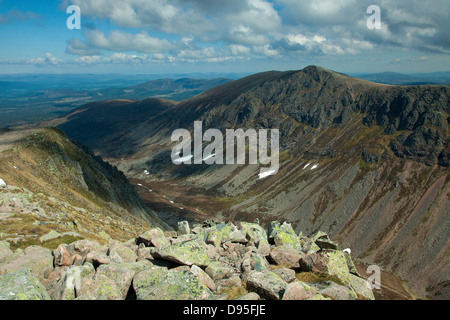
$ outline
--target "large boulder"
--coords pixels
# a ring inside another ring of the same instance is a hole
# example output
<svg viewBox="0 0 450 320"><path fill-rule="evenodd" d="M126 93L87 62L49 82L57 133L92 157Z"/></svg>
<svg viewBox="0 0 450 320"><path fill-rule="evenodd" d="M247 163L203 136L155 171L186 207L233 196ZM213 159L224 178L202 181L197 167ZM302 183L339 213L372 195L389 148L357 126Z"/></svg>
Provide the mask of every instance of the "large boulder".
<svg viewBox="0 0 450 320"><path fill-rule="evenodd" d="M220 223L215 226L215 227L218 231L222 233L222 243L229 241L235 243L246 243L247 239L244 233L236 227L233 223L229 222L227 223Z"/></svg>
<svg viewBox="0 0 450 320"><path fill-rule="evenodd" d="M278 246L284 246L292 248L301 251L302 247L300 243L299 238L293 229L290 223L285 222L282 224L278 221L272 221L269 226L268 238L270 242Z"/></svg>
<svg viewBox="0 0 450 320"><path fill-rule="evenodd" d="M66 266L71 266L73 262L73 259L71 255L67 249L67 246L64 244L62 244L57 247L57 249L53 250L54 261L54 265L59 267Z"/></svg>
<svg viewBox="0 0 450 320"><path fill-rule="evenodd" d="M113 257L117 257L117 262L130 263L135 262L139 258L138 257L135 251L129 247L125 245L116 243L112 245L108 248L107 254L113 261Z"/></svg>
<svg viewBox="0 0 450 320"><path fill-rule="evenodd" d="M247 278L247 286L248 290L258 293L262 297L266 299L279 300L283 297L285 291L288 284L277 275L270 271L265 271L261 272L255 271L251 271Z"/></svg>
<svg viewBox="0 0 450 320"><path fill-rule="evenodd" d="M80 256L84 257L89 253L92 251L100 251L104 250L103 246L97 242L85 239L81 240L78 240L70 244L73 247L74 253L78 253Z"/></svg>
<svg viewBox="0 0 450 320"><path fill-rule="evenodd" d="M141 235L137 238L136 243L138 246L141 242L142 243L147 247L152 246L159 248L166 247L170 245L170 241L165 235L162 229L158 228L154 228L150 230Z"/></svg>
<svg viewBox="0 0 450 320"><path fill-rule="evenodd" d="M135 275L133 282L133 286L138 300L204 300L212 298L212 293L200 279L190 271L185 269L169 269L154 266Z"/></svg>
<svg viewBox="0 0 450 320"><path fill-rule="evenodd" d="M253 242L256 246L260 243L268 243L267 233L266 232L260 225L256 223L240 222L240 224L241 232L245 233L247 240Z"/></svg>
<svg viewBox="0 0 450 320"><path fill-rule="evenodd" d="M82 296L91 295L97 300L123 300L123 295L120 289L117 285L115 281L109 278L103 274L99 274L92 279L86 282L81 288L79 294L76 296Z"/></svg>
<svg viewBox="0 0 450 320"><path fill-rule="evenodd" d="M26 268L0 276L0 300L51 300L49 295L45 288L36 276L32 273L30 269Z"/></svg>
<svg viewBox="0 0 450 320"><path fill-rule="evenodd" d="M192 265L190 271L198 277L201 282L207 286L210 290L214 291L216 288L214 281L204 270L199 267L195 265Z"/></svg>
<svg viewBox="0 0 450 320"><path fill-rule="evenodd" d="M276 247L271 250L271 251L269 255L270 259L276 264L287 268L299 268L300 266L299 262L303 255L296 250L291 248L285 247Z"/></svg>
<svg viewBox="0 0 450 320"><path fill-rule="evenodd" d="M53 258L51 250L37 246L29 246L24 250L24 254L16 256L16 258L6 263L1 265L0 268L3 273L8 273L18 271L25 268L29 268L35 276L36 275L41 282L45 279L45 275L53 269Z"/></svg>
<svg viewBox="0 0 450 320"><path fill-rule="evenodd" d="M122 299L125 299L130 288L133 279L136 274L147 269L153 265L147 260L142 260L142 261L130 263L125 263L102 265L97 269L97 275L103 275L114 281L120 290L122 295Z"/></svg>
<svg viewBox="0 0 450 320"><path fill-rule="evenodd" d="M337 277L347 286L351 288L361 297L367 299L374 300L374 296L372 291L367 281L351 273L347 261L348 257L346 257L344 252L335 250L325 250L320 253L321 264L325 263L326 269L326 273Z"/></svg>
<svg viewBox="0 0 450 320"><path fill-rule="evenodd" d="M276 268L272 270L272 271L285 281L285 282L290 283L296 280L296 273L294 270L287 268Z"/></svg>
<svg viewBox="0 0 450 320"><path fill-rule="evenodd" d="M235 272L235 269L224 263L217 261L212 261L205 270L206 273L215 281L220 280L226 277Z"/></svg>
<svg viewBox="0 0 450 320"><path fill-rule="evenodd" d="M322 282L318 282L311 285L315 289L321 294L328 297L329 297L335 300L356 300L357 296L353 289L338 284L332 281L324 281Z"/></svg>
<svg viewBox="0 0 450 320"><path fill-rule="evenodd" d="M207 267L211 261L207 254L205 246L195 240L188 241L174 244L170 246L157 249L153 255L155 257L168 260L182 265L186 265L190 266L194 264L201 267Z"/></svg>
<svg viewBox="0 0 450 320"><path fill-rule="evenodd" d="M309 299L315 295L317 294L317 292L314 288L307 284L303 282L297 280L288 284L282 298L282 300L305 300Z"/></svg>
<svg viewBox="0 0 450 320"><path fill-rule="evenodd" d="M72 266L67 269L63 274L58 284L58 289L53 292L53 296L55 300L73 300L77 298L84 289L88 285L95 275L95 269L91 263L86 263L82 266Z"/></svg>
<svg viewBox="0 0 450 320"><path fill-rule="evenodd" d="M338 250L338 245L332 241L327 233L321 231L317 231L314 235L311 236L311 240L321 249L325 249Z"/></svg>
<svg viewBox="0 0 450 320"><path fill-rule="evenodd" d="M242 271L249 271L253 270L258 271L262 271L269 270L270 266L269 263L266 258L262 255L256 252L249 252L249 253L245 255L242 261L241 266Z"/></svg>

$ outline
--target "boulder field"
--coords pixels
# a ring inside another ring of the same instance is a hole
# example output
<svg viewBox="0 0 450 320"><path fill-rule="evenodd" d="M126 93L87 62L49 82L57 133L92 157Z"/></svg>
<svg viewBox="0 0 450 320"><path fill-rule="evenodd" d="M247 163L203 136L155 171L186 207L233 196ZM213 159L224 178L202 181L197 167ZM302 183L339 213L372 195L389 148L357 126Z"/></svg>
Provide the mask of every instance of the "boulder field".
<svg viewBox="0 0 450 320"><path fill-rule="evenodd" d="M35 245L12 252L9 242L0 241L0 300L9 300L231 300L373 300L374 296L368 282L359 276L348 252L344 252L324 233L319 231L307 237L296 233L288 222L271 221L267 230L257 223L241 222L240 223L207 221L191 226L186 222L179 223L178 231L164 231L158 228L151 229L137 237L124 242L111 240L107 246L84 238L68 244L60 244L54 251Z"/></svg>

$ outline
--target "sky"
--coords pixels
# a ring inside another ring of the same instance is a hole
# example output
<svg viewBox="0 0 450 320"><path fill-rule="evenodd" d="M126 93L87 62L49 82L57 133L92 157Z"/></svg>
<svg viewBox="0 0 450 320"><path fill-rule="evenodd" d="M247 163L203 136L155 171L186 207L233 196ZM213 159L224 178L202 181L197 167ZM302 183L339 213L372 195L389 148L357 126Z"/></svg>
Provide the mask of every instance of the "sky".
<svg viewBox="0 0 450 320"><path fill-rule="evenodd" d="M389 71L407 73L450 71L450 0L214 0L41 0L37 1L11 0L0 0L0 73L52 73L61 74L84 73L162 74L173 73L253 73L271 70L298 70L313 64L344 73L372 73ZM80 29L69 29L66 24L73 12L67 13L67 8L73 4L80 8ZM379 28L372 28L376 11L366 11L373 4L380 9Z"/></svg>

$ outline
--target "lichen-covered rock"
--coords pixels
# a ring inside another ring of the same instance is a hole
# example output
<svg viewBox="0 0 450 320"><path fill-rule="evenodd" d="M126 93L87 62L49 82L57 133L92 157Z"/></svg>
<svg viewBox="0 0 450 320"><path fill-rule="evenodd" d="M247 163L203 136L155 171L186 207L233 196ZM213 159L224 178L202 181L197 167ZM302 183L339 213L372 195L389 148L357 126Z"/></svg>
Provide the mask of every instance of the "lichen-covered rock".
<svg viewBox="0 0 450 320"><path fill-rule="evenodd" d="M39 238L39 240L41 243L55 239L61 237L62 235L56 231L53 230L51 231L45 235Z"/></svg>
<svg viewBox="0 0 450 320"><path fill-rule="evenodd" d="M317 294L317 292L314 288L307 284L303 282L299 281L295 281L293 282L288 284L282 298L282 300L306 300L312 297Z"/></svg>
<svg viewBox="0 0 450 320"><path fill-rule="evenodd" d="M164 268L154 266L137 274L136 275L133 281L133 286L138 300L203 300L212 298L212 292L199 279L196 275L189 271L185 270L168 270Z"/></svg>
<svg viewBox="0 0 450 320"><path fill-rule="evenodd" d="M13 257L14 253L10 248L10 243L6 241L0 241L0 263L3 263L10 260Z"/></svg>
<svg viewBox="0 0 450 320"><path fill-rule="evenodd" d="M247 278L247 287L249 291L253 291L257 293L262 297L267 299L280 300L283 296L285 291L288 284L277 275L270 271L265 271L261 272L255 271L251 271Z"/></svg>
<svg viewBox="0 0 450 320"><path fill-rule="evenodd" d="M218 261L212 261L205 270L205 271L214 281L222 279L235 272L234 268L233 268L228 265Z"/></svg>
<svg viewBox="0 0 450 320"><path fill-rule="evenodd" d="M190 271L198 277L201 282L207 286L210 290L214 291L216 288L215 284L212 278L204 271L199 267L195 265L192 265Z"/></svg>
<svg viewBox="0 0 450 320"><path fill-rule="evenodd" d="M95 269L91 263L86 263L82 266L74 266L70 267L63 273L61 281L60 281L58 290L54 292L53 297L57 300L74 300L83 290L89 283L95 275Z"/></svg>
<svg viewBox="0 0 450 320"><path fill-rule="evenodd" d="M222 238L222 243L225 242L229 241L235 243L245 243L248 241L247 240L244 233L236 227L233 223L229 222L227 223L220 223L215 226L215 227L218 231L222 233L223 237Z"/></svg>
<svg viewBox="0 0 450 320"><path fill-rule="evenodd" d="M269 264L266 258L262 255L256 252L252 252L249 257L249 258L244 260L243 262L243 266L247 265L248 263L249 269L245 270L245 266L244 271L248 271L253 270L258 271L262 271L269 270Z"/></svg>
<svg viewBox="0 0 450 320"><path fill-rule="evenodd" d="M357 296L355 292L350 288L338 284L332 281L325 281L321 282L318 282L311 285L314 289L316 289L321 295L329 297L335 300L355 300Z"/></svg>
<svg viewBox="0 0 450 320"><path fill-rule="evenodd" d="M308 300L331 300L331 299L326 297L321 294L317 294L313 296L312 297L307 299Z"/></svg>
<svg viewBox="0 0 450 320"><path fill-rule="evenodd" d="M17 271L25 268L29 268L38 278L41 282L45 279L45 274L49 272L53 269L53 257L51 251L48 249L37 246L28 246L24 251L24 255L19 255L14 259L0 266L0 269L7 273Z"/></svg>
<svg viewBox="0 0 450 320"><path fill-rule="evenodd" d="M249 301L254 300L259 300L260 298L260 297L257 293L253 292L252 292L245 294L233 300L245 300Z"/></svg>
<svg viewBox="0 0 450 320"><path fill-rule="evenodd" d="M209 266L210 260L206 252L205 246L194 240L174 244L170 246L161 248L157 250L154 254L154 256L159 258L168 260L177 263L190 266L194 264L198 266L204 267Z"/></svg>
<svg viewBox="0 0 450 320"><path fill-rule="evenodd" d="M107 253L108 256L112 256L112 255L116 254L119 256L123 263L130 263L135 262L139 258L138 257L134 250L124 245L116 243L110 246Z"/></svg>
<svg viewBox="0 0 450 320"><path fill-rule="evenodd" d="M326 259L327 271L328 274L337 276L344 284L349 286L358 294L370 300L374 300L374 296L372 291L367 281L354 275L350 273L347 262L347 259L344 252L340 251L332 250L327 250L322 253L322 256Z"/></svg>
<svg viewBox="0 0 450 320"><path fill-rule="evenodd" d="M10 273L0 276L0 300L51 300L49 295L45 288L39 280L31 271L32 270L26 268Z"/></svg>
<svg viewBox="0 0 450 320"><path fill-rule="evenodd" d="M317 231L311 238L312 241L321 249L325 249L338 250L338 245L331 240L327 234L321 231Z"/></svg>
<svg viewBox="0 0 450 320"><path fill-rule="evenodd" d="M166 237L163 231L159 228L154 228L150 230L141 235L137 238L137 244L143 243L147 247L152 245L158 248L160 248L165 247L170 245L170 241Z"/></svg>
<svg viewBox="0 0 450 320"><path fill-rule="evenodd" d="M80 289L79 296L89 295L89 294L94 296L96 300L122 300L123 296L120 289L117 285L115 281L102 274L98 274L92 279L86 282Z"/></svg>
<svg viewBox="0 0 450 320"><path fill-rule="evenodd" d="M266 232L260 225L256 223L240 222L240 226L243 233L244 232L246 236L247 240L251 241L256 245L260 243L260 242L264 243L268 243L267 233Z"/></svg>
<svg viewBox="0 0 450 320"><path fill-rule="evenodd" d="M109 258L105 250L99 250L97 251L92 251L87 254L86 258L86 262L92 263L95 267L98 267L100 265L105 264L109 264L111 261L110 256Z"/></svg>
<svg viewBox="0 0 450 320"><path fill-rule="evenodd" d="M344 251L344 256L346 260L348 268L349 268L350 273L351 273L359 277L360 277L360 275L357 270L356 266L355 266L353 261L349 253Z"/></svg>
<svg viewBox="0 0 450 320"><path fill-rule="evenodd" d="M300 266L299 262L302 257L302 256L299 252L294 249L285 247L276 247L271 250L271 251L269 255L270 258L275 264L283 266L289 268L299 268Z"/></svg>
<svg viewBox="0 0 450 320"><path fill-rule="evenodd" d="M125 263L102 265L97 269L97 275L103 275L114 281L120 290L122 294L122 299L125 299L130 288L134 276L138 273L147 269L153 265L148 260L144 260L139 262Z"/></svg>
<svg viewBox="0 0 450 320"><path fill-rule="evenodd" d="M297 250L301 250L302 247L300 243L299 239L297 235L293 229L290 223L285 222L282 224L278 221L272 221L269 226L268 238L270 243L271 242L278 246L285 246L290 247Z"/></svg>
<svg viewBox="0 0 450 320"><path fill-rule="evenodd" d="M103 250L103 246L97 242L85 239L81 240L78 240L72 243L73 249L74 247L74 252L78 253L83 257L85 257L89 252L94 251L99 251Z"/></svg>
<svg viewBox="0 0 450 320"><path fill-rule="evenodd" d="M302 248L301 249L302 252L306 254L311 254L320 251L320 248L312 239L303 237L301 239L299 236L299 240Z"/></svg>
<svg viewBox="0 0 450 320"><path fill-rule="evenodd" d="M218 230L212 230L207 234L206 239L205 243L210 244L216 247L218 247L221 245L222 241L223 234Z"/></svg>
<svg viewBox="0 0 450 320"><path fill-rule="evenodd" d="M270 271L272 271L273 272L285 281L285 282L290 283L296 280L296 273L294 270L287 268L276 268Z"/></svg>

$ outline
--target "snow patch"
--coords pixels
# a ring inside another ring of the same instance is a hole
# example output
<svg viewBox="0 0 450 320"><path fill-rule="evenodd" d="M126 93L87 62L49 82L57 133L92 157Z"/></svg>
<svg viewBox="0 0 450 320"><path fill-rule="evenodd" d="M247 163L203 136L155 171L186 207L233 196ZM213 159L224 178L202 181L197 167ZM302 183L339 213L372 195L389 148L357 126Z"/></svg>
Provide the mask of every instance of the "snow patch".
<svg viewBox="0 0 450 320"><path fill-rule="evenodd" d="M311 164L309 163L307 164L302 168L305 169Z"/></svg>
<svg viewBox="0 0 450 320"><path fill-rule="evenodd" d="M183 157L172 161L175 163L180 163L180 164L186 161L188 161L193 158L193 155L188 155L190 156Z"/></svg>
<svg viewBox="0 0 450 320"><path fill-rule="evenodd" d="M259 179L262 179L268 176L275 174L278 171L276 170L271 170L266 172L260 173L259 174Z"/></svg>
<svg viewBox="0 0 450 320"><path fill-rule="evenodd" d="M310 170L314 170L314 169L318 168L318 164L314 165L313 168L312 166Z"/></svg>
<svg viewBox="0 0 450 320"><path fill-rule="evenodd" d="M6 184L4 180L0 178L0 187L6 187Z"/></svg>

